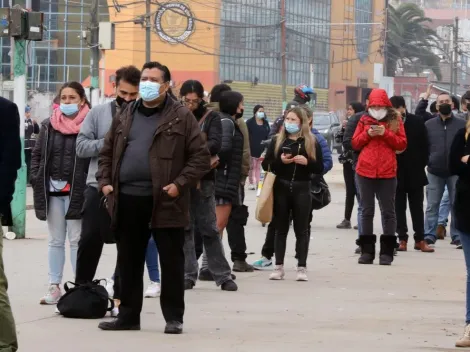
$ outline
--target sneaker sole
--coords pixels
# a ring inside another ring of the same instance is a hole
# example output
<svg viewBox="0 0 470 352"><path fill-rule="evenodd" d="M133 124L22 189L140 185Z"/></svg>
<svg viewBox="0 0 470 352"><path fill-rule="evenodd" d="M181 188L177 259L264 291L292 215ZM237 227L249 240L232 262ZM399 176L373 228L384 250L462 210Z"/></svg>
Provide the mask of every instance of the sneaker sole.
<svg viewBox="0 0 470 352"><path fill-rule="evenodd" d="M307 279L296 279L297 282L306 282L310 280Z"/></svg>
<svg viewBox="0 0 470 352"><path fill-rule="evenodd" d="M280 278L275 278L269 277L269 280L278 281L284 280L284 276Z"/></svg>
<svg viewBox="0 0 470 352"><path fill-rule="evenodd" d="M159 294L155 294L157 295L151 294L147 294L143 296L145 297L143 298L157 298L161 295Z"/></svg>
<svg viewBox="0 0 470 352"><path fill-rule="evenodd" d="M265 266L253 266L254 270L259 271L273 270L272 269L272 263L271 265Z"/></svg>

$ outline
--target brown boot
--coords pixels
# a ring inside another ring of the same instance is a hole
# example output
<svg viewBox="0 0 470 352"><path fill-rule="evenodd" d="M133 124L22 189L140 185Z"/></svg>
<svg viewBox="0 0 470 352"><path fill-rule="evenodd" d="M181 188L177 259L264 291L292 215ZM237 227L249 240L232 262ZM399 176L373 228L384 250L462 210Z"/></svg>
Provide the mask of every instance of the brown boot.
<svg viewBox="0 0 470 352"><path fill-rule="evenodd" d="M433 253L435 250L429 246L426 242L427 241L421 240L423 241L415 242L415 244L414 249L417 250L427 253Z"/></svg>
<svg viewBox="0 0 470 352"><path fill-rule="evenodd" d="M440 240L441 240L445 239L446 235L446 228L442 225L438 225L437 228L436 233L436 237Z"/></svg>
<svg viewBox="0 0 470 352"><path fill-rule="evenodd" d="M399 246L397 250L400 251L407 251L407 241L403 240L402 239L399 243Z"/></svg>

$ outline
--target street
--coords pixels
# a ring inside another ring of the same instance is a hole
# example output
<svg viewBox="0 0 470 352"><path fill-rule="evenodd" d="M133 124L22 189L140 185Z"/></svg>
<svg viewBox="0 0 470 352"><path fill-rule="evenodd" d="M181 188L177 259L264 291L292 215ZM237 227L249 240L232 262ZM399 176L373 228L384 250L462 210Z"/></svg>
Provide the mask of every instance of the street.
<svg viewBox="0 0 470 352"><path fill-rule="evenodd" d="M416 252L412 249L397 256L391 267L372 265L358 265L354 254L356 230L337 230L336 225L343 219L345 194L341 166L334 155L335 167L326 178L331 187L332 202L327 208L314 213L308 265L310 282L295 282L294 232L289 233L285 281L268 281L269 272L237 273L238 292L223 292L212 283L198 282L194 289L186 292L186 312L183 336L163 335L164 322L157 299L145 299L140 332L105 332L98 329L99 320L75 320L59 317L54 312L55 306L39 306L39 300L47 289L47 224L35 219L34 210L27 210L27 240L4 241L4 257L9 283L9 292L19 336L20 351L30 352L81 351L211 351L238 352L269 351L382 351L453 351L455 341L463 331L465 310L464 292L465 286L465 269L463 252L450 245L449 237L438 243L434 254ZM255 252L247 258L250 263L259 257L266 230L254 219L255 191L247 191L247 204L250 208L250 218L246 228L247 252ZM115 246L107 245L104 250L97 277L106 278L113 273L116 254ZM73 280L68 252L64 279ZM376 208L376 233L380 234L379 212ZM226 254L230 253L225 237ZM146 286L149 277L145 271ZM27 199L31 201L31 188Z"/></svg>

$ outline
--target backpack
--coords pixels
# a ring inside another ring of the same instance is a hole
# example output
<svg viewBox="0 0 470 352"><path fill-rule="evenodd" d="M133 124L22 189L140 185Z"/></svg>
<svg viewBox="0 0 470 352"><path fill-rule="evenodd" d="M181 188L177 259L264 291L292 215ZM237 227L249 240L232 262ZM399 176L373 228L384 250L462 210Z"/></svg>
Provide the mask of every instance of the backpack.
<svg viewBox="0 0 470 352"><path fill-rule="evenodd" d="M69 282L65 283L64 287L66 292L60 299L57 304L57 308L61 315L68 318L91 319L99 319L104 317L108 311L111 311L114 307L114 301L110 299L104 286L100 285L100 280L94 280L92 283L80 284ZM74 285L74 287L69 289L68 283ZM111 307L107 308L110 301Z"/></svg>

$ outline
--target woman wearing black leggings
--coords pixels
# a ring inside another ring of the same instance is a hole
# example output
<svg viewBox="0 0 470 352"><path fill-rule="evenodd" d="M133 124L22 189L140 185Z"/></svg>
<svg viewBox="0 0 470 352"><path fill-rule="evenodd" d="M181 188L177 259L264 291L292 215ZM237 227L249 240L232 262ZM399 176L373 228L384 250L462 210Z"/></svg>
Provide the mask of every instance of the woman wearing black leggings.
<svg viewBox="0 0 470 352"><path fill-rule="evenodd" d="M339 157L339 161L343 166L343 173L346 189L345 212L343 221L339 224L337 226L338 229L351 229L351 217L354 205L355 199L357 193L355 181L355 172L353 168L352 151L348 151L342 153ZM357 102L353 102L349 104L346 115L347 117L343 122L343 126L339 136L343 136L345 127L349 118L355 114L364 111L364 107L361 103Z"/></svg>

